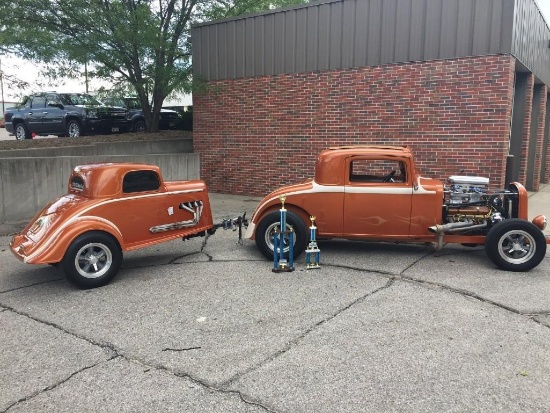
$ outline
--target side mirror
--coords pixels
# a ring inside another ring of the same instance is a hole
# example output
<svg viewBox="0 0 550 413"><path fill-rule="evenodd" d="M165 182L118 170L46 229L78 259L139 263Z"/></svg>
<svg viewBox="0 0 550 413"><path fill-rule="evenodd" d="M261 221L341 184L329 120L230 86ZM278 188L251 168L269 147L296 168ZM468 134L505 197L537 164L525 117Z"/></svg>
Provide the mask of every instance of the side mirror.
<svg viewBox="0 0 550 413"><path fill-rule="evenodd" d="M63 109L64 105L59 102L52 101L48 101L47 104L47 106L52 107L59 107L57 108Z"/></svg>

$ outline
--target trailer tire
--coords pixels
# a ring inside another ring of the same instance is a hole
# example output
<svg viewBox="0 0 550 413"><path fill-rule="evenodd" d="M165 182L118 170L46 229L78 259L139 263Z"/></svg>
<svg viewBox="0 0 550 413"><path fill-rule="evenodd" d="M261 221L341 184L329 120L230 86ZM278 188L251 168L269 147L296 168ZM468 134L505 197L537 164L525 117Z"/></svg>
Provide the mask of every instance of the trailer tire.
<svg viewBox="0 0 550 413"><path fill-rule="evenodd" d="M91 231L81 235L74 240L69 247L62 261L62 267L68 280L77 286L83 289L87 289L94 288L106 285L115 277L118 272L122 262L122 252L119 244L113 237L106 233L99 231Z"/></svg>

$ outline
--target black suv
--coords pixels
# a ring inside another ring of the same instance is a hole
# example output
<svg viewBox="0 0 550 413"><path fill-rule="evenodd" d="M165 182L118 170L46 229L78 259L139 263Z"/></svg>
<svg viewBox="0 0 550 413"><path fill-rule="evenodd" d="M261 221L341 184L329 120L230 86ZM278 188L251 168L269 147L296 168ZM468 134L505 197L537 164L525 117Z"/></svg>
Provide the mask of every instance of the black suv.
<svg viewBox="0 0 550 413"><path fill-rule="evenodd" d="M98 133L112 133L127 132L129 128L129 118L127 109L106 106L90 95L79 93L66 93L46 92L26 97L19 106L5 110L6 131L15 135L17 140L28 139L36 135L53 135L75 137L87 134Z"/></svg>
<svg viewBox="0 0 550 413"><path fill-rule="evenodd" d="M146 124L145 120L139 99L136 97L112 97L103 99L104 103L112 106L126 108L129 112L129 116L131 120L131 131L136 132L142 132L146 130ZM165 109L161 109L159 120L159 129L163 130L170 129L176 129L180 118L180 117L177 111Z"/></svg>

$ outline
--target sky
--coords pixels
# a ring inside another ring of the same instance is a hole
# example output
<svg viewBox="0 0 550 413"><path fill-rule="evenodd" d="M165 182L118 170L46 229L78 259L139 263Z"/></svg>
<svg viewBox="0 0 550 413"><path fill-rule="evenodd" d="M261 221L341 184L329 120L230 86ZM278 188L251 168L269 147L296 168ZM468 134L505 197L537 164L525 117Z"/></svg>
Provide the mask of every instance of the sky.
<svg viewBox="0 0 550 413"><path fill-rule="evenodd" d="M39 71L36 64L27 62L20 59L4 56L0 56L1 69L7 75L16 75L21 79L31 84L37 81ZM66 79L53 85L47 90L55 90L59 92L85 92L85 86L84 79L80 80ZM550 25L550 0L535 0L537 3L548 25ZM4 83L4 100L7 102L13 101L14 102L18 100L15 90L10 90L9 86ZM165 102L166 106L179 104L184 105L192 105L191 96L183 96L175 102L169 101ZM102 86L98 81L90 83L89 90ZM104 83L103 86L108 86Z"/></svg>

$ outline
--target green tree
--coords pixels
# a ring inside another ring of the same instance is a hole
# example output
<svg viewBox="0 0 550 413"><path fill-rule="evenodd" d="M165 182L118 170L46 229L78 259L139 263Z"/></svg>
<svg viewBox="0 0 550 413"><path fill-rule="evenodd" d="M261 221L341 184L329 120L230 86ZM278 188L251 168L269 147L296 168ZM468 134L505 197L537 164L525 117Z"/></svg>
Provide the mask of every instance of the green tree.
<svg viewBox="0 0 550 413"><path fill-rule="evenodd" d="M190 35L191 24L215 19L260 11L278 7L307 2L307 0L95 0L20 0L0 2L0 51L13 54L32 61L46 63L51 77L82 77L82 67L91 68L86 77L108 80L113 87L127 90L130 85L139 98L150 130L156 130L161 106L167 96L175 92L188 92L192 89Z"/></svg>

